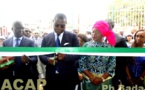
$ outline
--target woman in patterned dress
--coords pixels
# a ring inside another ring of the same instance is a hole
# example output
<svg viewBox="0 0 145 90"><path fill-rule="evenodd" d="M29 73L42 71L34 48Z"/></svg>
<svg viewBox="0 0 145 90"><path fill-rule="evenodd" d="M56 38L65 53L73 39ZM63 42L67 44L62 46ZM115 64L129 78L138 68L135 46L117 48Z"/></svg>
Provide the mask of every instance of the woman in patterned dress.
<svg viewBox="0 0 145 90"><path fill-rule="evenodd" d="M111 56L107 56L89 55L85 55L80 57L82 58L79 60L79 63L80 69L83 74L83 80L82 82L83 86L83 90L103 90L103 85L111 85L111 78L114 76L115 72L115 66L116 60L115 62L115 57ZM92 29L92 40L88 42L87 42L82 46L85 47L90 47L99 48L97 47L111 48L115 45L116 41L114 33L113 34L112 30L109 30L109 26L107 22L102 20L100 20L95 23ZM106 37L109 43L103 42L103 38Z"/></svg>

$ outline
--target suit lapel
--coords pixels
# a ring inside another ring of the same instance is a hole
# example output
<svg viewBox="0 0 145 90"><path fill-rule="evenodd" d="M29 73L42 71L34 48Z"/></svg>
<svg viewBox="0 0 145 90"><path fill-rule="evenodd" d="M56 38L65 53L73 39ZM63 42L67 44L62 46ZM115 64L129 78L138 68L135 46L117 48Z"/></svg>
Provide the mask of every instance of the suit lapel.
<svg viewBox="0 0 145 90"><path fill-rule="evenodd" d="M47 47L47 46L51 47L55 47L56 46L55 41L55 37L54 32L52 32L47 35L48 36L43 37L42 42L42 47ZM45 41L45 42L44 43L44 41Z"/></svg>
<svg viewBox="0 0 145 90"><path fill-rule="evenodd" d="M10 40L9 45L11 47L13 47L13 36Z"/></svg>
<svg viewBox="0 0 145 90"><path fill-rule="evenodd" d="M68 42L68 38L69 38L66 33L65 30L64 32L61 43L61 47L63 47L66 42Z"/></svg>
<svg viewBox="0 0 145 90"><path fill-rule="evenodd" d="M25 37L23 36L19 46L21 46L19 47L26 45L24 44L28 42L25 41Z"/></svg>
<svg viewBox="0 0 145 90"><path fill-rule="evenodd" d="M53 45L51 46L56 46L55 35L53 31L51 39Z"/></svg>

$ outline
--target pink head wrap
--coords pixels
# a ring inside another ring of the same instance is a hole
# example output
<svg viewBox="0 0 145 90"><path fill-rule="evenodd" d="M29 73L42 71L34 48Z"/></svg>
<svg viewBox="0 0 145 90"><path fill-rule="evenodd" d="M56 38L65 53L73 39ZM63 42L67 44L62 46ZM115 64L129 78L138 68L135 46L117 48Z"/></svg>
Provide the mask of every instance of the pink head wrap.
<svg viewBox="0 0 145 90"><path fill-rule="evenodd" d="M112 30L109 29L109 25L106 21L102 20L99 20L101 21L97 21L94 25L93 28L95 28L100 31L101 34L106 37L110 45L115 46L116 42L116 38Z"/></svg>

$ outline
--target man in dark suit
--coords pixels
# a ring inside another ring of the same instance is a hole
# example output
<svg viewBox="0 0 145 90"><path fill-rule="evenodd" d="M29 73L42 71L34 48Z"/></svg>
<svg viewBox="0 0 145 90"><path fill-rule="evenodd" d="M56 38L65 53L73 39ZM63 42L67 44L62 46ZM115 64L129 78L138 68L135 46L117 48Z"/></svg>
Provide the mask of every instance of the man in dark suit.
<svg viewBox="0 0 145 90"><path fill-rule="evenodd" d="M59 53L55 54L52 54L40 56L40 60L46 65L46 73L47 89L50 90L74 90L76 85L77 84L79 80L78 78L78 74L77 70L75 66L75 61L78 60L79 57L76 55L70 55ZM67 20L65 15L61 13L57 13L54 19L54 32L50 33L46 36L43 38L42 43L42 47L79 47L79 43L76 35L72 33L65 30L66 26Z"/></svg>
<svg viewBox="0 0 145 90"><path fill-rule="evenodd" d="M36 84L36 81L38 77L37 67L36 69L37 58L34 56L29 56L31 57L24 55L22 56L17 56L13 57L16 59L14 59L15 63L14 66L10 67L7 67L9 68L4 71L4 72L7 76L7 73L11 73L8 76L8 78L13 78L14 80L17 79L22 79L24 82L19 85L26 86L26 83L28 79L30 79L34 80L34 84ZM33 41L28 38L24 36L23 37L24 28L21 22L17 21L13 24L12 28L14 35L14 36L4 41L3 46L6 47L34 47L35 45ZM5 77L4 75L3 77Z"/></svg>
<svg viewBox="0 0 145 90"><path fill-rule="evenodd" d="M125 87L127 84L126 73L126 69L127 59L130 57L125 57L121 56L120 58L120 56L116 56L116 62L115 75L112 80L112 84L115 89L116 90L118 89L120 84L123 84ZM115 47L118 48L127 48L127 46L126 42L124 38L118 34L114 32L114 33L116 37L116 43ZM114 21L110 19L106 19L106 21L109 25L110 30L112 30L113 29L115 25Z"/></svg>

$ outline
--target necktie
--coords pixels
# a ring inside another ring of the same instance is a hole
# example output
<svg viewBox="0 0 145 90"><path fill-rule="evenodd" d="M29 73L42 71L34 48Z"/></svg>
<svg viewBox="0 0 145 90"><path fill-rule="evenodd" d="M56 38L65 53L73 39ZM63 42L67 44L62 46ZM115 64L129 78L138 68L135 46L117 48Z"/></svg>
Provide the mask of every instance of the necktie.
<svg viewBox="0 0 145 90"><path fill-rule="evenodd" d="M15 40L16 44L15 42L15 47L19 47L19 40L21 39L17 38ZM18 57L15 57L15 62L21 61L17 59L19 58ZM17 66L15 66L13 72L14 77L15 75L15 68L17 68Z"/></svg>
<svg viewBox="0 0 145 90"><path fill-rule="evenodd" d="M60 43L59 36L61 34L57 34L56 45L58 47L60 47Z"/></svg>
<svg viewBox="0 0 145 90"><path fill-rule="evenodd" d="M60 43L59 36L61 34L57 34L56 45L58 47L60 47ZM58 62L56 65L56 74L58 74L59 73Z"/></svg>
<svg viewBox="0 0 145 90"><path fill-rule="evenodd" d="M17 38L16 41L15 47L18 47L19 45L19 40L21 39Z"/></svg>

